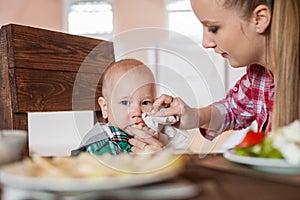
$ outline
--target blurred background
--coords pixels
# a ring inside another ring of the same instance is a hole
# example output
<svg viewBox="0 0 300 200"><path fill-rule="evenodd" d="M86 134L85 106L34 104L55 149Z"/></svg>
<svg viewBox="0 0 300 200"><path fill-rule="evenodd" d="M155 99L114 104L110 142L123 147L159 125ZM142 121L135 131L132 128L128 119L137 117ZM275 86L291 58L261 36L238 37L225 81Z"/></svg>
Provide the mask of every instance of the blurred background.
<svg viewBox="0 0 300 200"><path fill-rule="evenodd" d="M191 106L203 106L223 97L228 90L232 87L237 79L245 72L245 68L239 69L232 69L225 60L211 50L204 50L201 45L202 35L202 26L193 13L188 0L0 0L0 26L11 23L26 25L56 31L113 41L116 60L127 57L133 57L144 61L154 72L159 88L159 93L169 93L175 96L179 96ZM83 111L76 113L33 113L29 115L29 143L31 153L36 153L44 155L69 155L69 150L76 147L85 133L93 126L95 120L93 111ZM196 132L192 134L194 141L191 146L192 151L202 151L205 145L199 142L201 136ZM211 88L212 81L219 84ZM217 144L208 144L208 149Z"/></svg>

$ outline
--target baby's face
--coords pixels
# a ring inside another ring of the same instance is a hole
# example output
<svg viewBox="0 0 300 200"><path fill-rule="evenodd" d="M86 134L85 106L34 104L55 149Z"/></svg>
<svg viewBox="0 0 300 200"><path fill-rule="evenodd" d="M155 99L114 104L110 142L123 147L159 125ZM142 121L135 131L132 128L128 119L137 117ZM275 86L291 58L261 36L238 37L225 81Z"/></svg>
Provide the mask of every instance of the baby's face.
<svg viewBox="0 0 300 200"><path fill-rule="evenodd" d="M149 112L152 110L152 106L156 96L156 89L153 76L151 72L147 70L139 69L133 69L128 72L122 73L117 72L113 74L114 78L113 77L110 85L111 87L107 90L110 95L106 98L108 107L107 108L108 120L111 125L124 129L128 126L135 124L141 124L145 125L143 121L141 116L143 112Z"/></svg>

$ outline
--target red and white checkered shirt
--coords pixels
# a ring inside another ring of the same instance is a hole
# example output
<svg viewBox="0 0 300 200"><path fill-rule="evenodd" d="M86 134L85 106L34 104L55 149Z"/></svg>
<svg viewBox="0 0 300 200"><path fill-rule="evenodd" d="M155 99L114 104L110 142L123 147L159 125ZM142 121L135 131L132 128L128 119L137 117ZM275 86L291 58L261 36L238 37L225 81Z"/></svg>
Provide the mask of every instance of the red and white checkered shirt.
<svg viewBox="0 0 300 200"><path fill-rule="evenodd" d="M226 98L218 102L211 104L219 110L222 116L222 124L221 128L217 131L206 130L201 128L200 130L202 135L207 138L211 140L224 131L234 129L232 130L237 130L245 128L251 125L252 121L256 121L258 125L258 131L262 131L269 132L271 128L272 111L274 95L274 81L272 76L269 71L265 68L261 66L257 65L252 65L247 68L247 72L236 84L229 92L226 97Z"/></svg>

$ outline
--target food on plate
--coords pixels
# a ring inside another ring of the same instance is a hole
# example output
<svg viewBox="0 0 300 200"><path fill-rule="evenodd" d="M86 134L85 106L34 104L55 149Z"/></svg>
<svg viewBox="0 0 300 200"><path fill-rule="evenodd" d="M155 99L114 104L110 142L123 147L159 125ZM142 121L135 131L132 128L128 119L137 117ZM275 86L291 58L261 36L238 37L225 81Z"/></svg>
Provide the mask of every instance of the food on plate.
<svg viewBox="0 0 300 200"><path fill-rule="evenodd" d="M277 149L273 147L272 143L272 139L268 137L266 137L264 132L259 132L249 131L241 142L235 147L236 154L244 156L264 157L269 158L282 158L281 154Z"/></svg>
<svg viewBox="0 0 300 200"><path fill-rule="evenodd" d="M272 141L274 148L278 149L281 153L284 158L291 164L296 164L294 165L300 164L300 120L297 120L292 123L286 126L274 131L272 138Z"/></svg>
<svg viewBox="0 0 300 200"><path fill-rule="evenodd" d="M248 131L246 135L242 141L236 146L239 148L244 148L253 146L257 144L260 144L263 140L265 136L265 133L263 132L255 132L251 130L252 131Z"/></svg>
<svg viewBox="0 0 300 200"><path fill-rule="evenodd" d="M300 164L300 122L298 119L292 123L288 125L271 132L267 137L263 132L248 131L244 139L235 147L235 151L237 155L246 156L250 156L268 158L282 158L286 159L288 163L293 164Z"/></svg>
<svg viewBox="0 0 300 200"><path fill-rule="evenodd" d="M100 156L93 155L86 153L82 153L76 157L47 157L33 156L22 161L4 166L1 170L7 173L19 176L45 178L98 178L105 177L124 176L140 174L169 172L171 171L175 173L182 167L184 158L177 155L176 156L167 151L162 151L157 154L142 154L138 155L122 154L115 156L107 154Z"/></svg>

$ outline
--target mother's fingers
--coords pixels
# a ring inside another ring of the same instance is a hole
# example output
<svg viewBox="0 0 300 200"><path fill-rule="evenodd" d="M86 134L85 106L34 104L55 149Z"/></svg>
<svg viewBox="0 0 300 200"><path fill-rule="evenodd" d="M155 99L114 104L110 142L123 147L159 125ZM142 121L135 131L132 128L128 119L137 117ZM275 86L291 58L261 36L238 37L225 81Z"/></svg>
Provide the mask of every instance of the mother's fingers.
<svg viewBox="0 0 300 200"><path fill-rule="evenodd" d="M156 113L158 111L163 107L169 107L170 105L173 101L173 97L169 95L163 94L161 96L157 98L153 104L153 109Z"/></svg>
<svg viewBox="0 0 300 200"><path fill-rule="evenodd" d="M177 116L181 116L183 111L182 110L182 106L180 100L181 99L175 98L174 99L172 105L170 107L162 109L156 112L152 113L151 112L151 116L158 117L162 117Z"/></svg>

